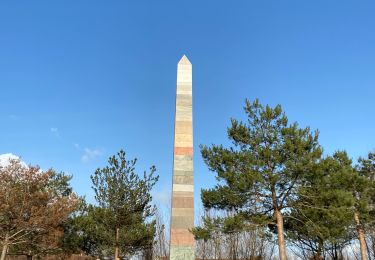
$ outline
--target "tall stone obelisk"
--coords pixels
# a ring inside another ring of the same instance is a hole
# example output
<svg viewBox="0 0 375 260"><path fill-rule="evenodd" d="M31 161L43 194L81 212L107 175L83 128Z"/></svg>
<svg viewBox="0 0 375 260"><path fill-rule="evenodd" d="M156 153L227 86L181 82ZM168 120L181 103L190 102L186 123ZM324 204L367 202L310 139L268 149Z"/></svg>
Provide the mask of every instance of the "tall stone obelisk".
<svg viewBox="0 0 375 260"><path fill-rule="evenodd" d="M192 65L184 54L178 64L177 75L177 87L176 104L175 121L174 144L173 178L172 199L172 205L170 235L170 260L195 260L195 244L194 237L190 231L194 224L194 191L193 168L193 135L192 112Z"/></svg>

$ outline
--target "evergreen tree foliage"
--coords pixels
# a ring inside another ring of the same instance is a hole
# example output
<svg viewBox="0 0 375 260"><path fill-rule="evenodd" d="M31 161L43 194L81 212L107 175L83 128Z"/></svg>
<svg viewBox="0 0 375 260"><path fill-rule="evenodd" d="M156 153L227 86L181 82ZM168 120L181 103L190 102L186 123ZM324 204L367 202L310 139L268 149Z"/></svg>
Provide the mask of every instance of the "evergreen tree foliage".
<svg viewBox="0 0 375 260"><path fill-rule="evenodd" d="M353 167L352 162L345 151L338 151L333 156L329 156L322 160L306 178L304 184L299 187L298 198L292 208L286 222L286 226L288 237L295 245L300 248L305 257L309 256L313 259L320 259L329 255L332 259L339 259L344 247L351 243L353 239L358 239L361 251L361 259L367 259L367 252L365 238L365 230L369 228L369 223L373 223L372 216L372 198L374 198L374 184L371 172L373 166L371 162L371 153L368 159L360 159L358 167Z"/></svg>
<svg viewBox="0 0 375 260"><path fill-rule="evenodd" d="M246 100L245 111L247 118L247 122L242 122L235 119L231 119L231 125L228 129L228 136L233 145L227 148L222 145L201 146L201 152L205 162L211 171L216 172L218 183L214 188L203 190L201 195L203 204L206 209L217 209L234 213L228 217L223 217L220 222L220 228L227 231L242 229L250 227L255 223L275 227L278 237L280 259L286 259L283 223L283 216L288 208L292 205L297 195L297 189L313 166L321 156L321 149L318 143L318 132L312 133L309 128L300 128L297 123L290 124L280 105L273 108L269 106L262 106L257 99L252 103ZM193 229L197 238L205 234L204 227Z"/></svg>
<svg viewBox="0 0 375 260"><path fill-rule="evenodd" d="M125 153L122 149L117 155L109 158L107 167L97 169L91 177L96 200L99 205L88 207L87 214L80 220L84 228L87 232L86 242L93 241L97 249L103 252L107 249L115 250L115 257L130 255L140 250L151 247L155 233L155 220L150 219L155 215L155 208L151 203L152 197L150 193L159 178L155 174L155 167L151 166L149 174L145 171L142 177L135 172L136 159L130 160L126 160Z"/></svg>
<svg viewBox="0 0 375 260"><path fill-rule="evenodd" d="M92 205L87 205L85 201L82 199L80 204L79 209L72 217L68 219L64 226L64 235L61 241L62 247L66 255L85 253L86 255L95 256L101 256L101 248L100 250L101 241L99 236L101 233L100 226L96 224L93 218L95 213Z"/></svg>
<svg viewBox="0 0 375 260"><path fill-rule="evenodd" d="M304 183L298 188L298 198L291 209L286 221L287 238L296 246L300 249L304 258L321 259L329 254L333 259L337 259L344 247L350 243L354 236L352 231L355 200L353 193L350 188L354 183L360 183L361 181L354 169L351 161L345 152L337 152L332 156L328 156L319 162L306 177Z"/></svg>
<svg viewBox="0 0 375 260"><path fill-rule="evenodd" d="M355 187L356 196L359 200L357 204L357 208L361 215L363 220L369 219L370 222L374 221L373 217L375 214L375 207L374 209L375 203L375 152L370 152L366 158L359 158L358 163L356 169L359 175L367 180L367 182L365 182L357 188Z"/></svg>
<svg viewBox="0 0 375 260"><path fill-rule="evenodd" d="M355 213L354 217L357 231L357 236L360 243L361 255L362 260L367 259L369 253L367 249L368 248L365 239L366 233L373 237L374 237L374 228L373 228L375 221L375 211L374 207L375 203L375 153L373 152L368 154L368 156L366 159L362 158L359 159L359 163L356 168L358 173L361 178L359 183L355 183L351 186L353 194L356 200L355 207Z"/></svg>

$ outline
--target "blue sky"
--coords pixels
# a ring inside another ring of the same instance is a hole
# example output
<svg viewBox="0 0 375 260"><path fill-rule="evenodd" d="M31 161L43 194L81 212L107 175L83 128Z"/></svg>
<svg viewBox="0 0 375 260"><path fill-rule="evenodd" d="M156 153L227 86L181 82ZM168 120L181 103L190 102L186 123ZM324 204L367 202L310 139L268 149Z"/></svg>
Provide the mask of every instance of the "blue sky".
<svg viewBox="0 0 375 260"><path fill-rule="evenodd" d="M174 110L177 62L184 53L193 64L195 174L197 191L213 184L214 178L202 161L198 148L199 144L227 143L226 132L230 117L243 118L244 98L259 98L262 103L282 105L290 120L320 131L320 141L327 153L344 148L354 159L375 149L374 99L375 95L375 1L369 1L168 1L6 1L0 2L0 153L13 153L22 157L24 161L73 174L72 185L77 192L92 201L91 183L89 177L97 167L105 166L108 157L123 147L130 158L139 157L138 169L140 173L154 163L161 180L155 190L155 200L162 204L167 200L171 188ZM198 191L195 202L200 200Z"/></svg>

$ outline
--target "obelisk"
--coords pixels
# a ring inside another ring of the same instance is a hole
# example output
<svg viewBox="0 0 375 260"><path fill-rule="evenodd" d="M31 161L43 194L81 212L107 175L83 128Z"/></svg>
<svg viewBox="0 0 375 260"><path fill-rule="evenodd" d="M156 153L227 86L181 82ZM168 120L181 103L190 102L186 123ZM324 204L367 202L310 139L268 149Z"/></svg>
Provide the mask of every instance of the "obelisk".
<svg viewBox="0 0 375 260"><path fill-rule="evenodd" d="M174 143L173 177L172 202L170 236L170 260L195 260L195 244L194 237L190 231L194 224L194 191L193 168L193 135L192 112L192 65L184 54L178 64L177 73L177 86L176 103L175 120Z"/></svg>

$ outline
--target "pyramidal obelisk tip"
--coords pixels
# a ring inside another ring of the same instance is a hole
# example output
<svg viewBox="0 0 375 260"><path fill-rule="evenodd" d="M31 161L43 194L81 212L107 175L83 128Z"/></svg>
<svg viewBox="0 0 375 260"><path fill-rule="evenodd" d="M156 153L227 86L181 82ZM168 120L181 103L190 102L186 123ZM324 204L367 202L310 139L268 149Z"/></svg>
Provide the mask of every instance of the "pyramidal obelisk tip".
<svg viewBox="0 0 375 260"><path fill-rule="evenodd" d="M191 66L191 63L187 57L185 56L187 55L182 55L184 56L180 59L179 64L190 64Z"/></svg>

